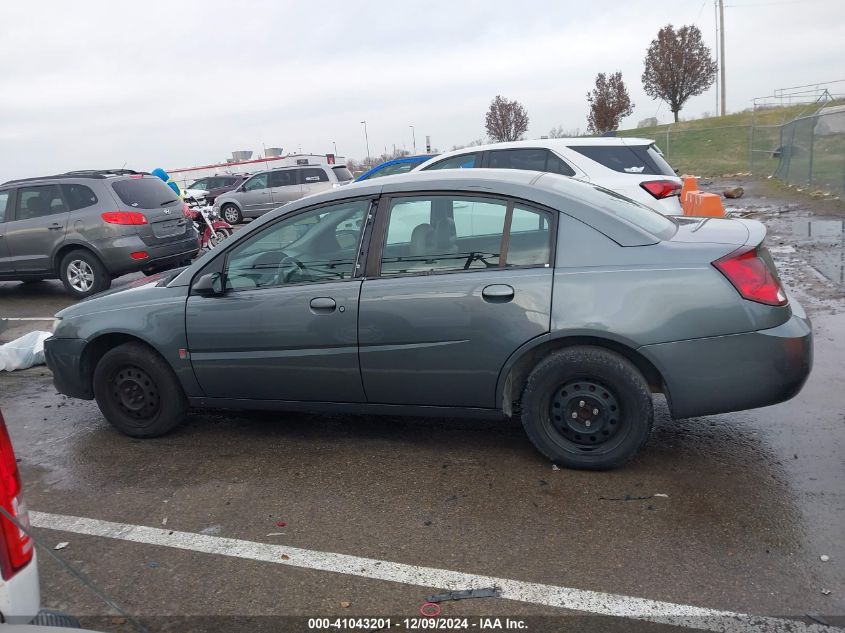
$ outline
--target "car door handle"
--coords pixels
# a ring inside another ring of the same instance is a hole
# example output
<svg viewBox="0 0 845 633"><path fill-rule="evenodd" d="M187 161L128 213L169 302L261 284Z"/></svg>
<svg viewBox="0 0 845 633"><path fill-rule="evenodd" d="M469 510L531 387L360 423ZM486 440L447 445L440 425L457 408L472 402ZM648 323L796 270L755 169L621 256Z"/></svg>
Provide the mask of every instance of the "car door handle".
<svg viewBox="0 0 845 633"><path fill-rule="evenodd" d="M310 306L313 311L324 312L333 312L336 307L336 303L334 299L327 297L319 297L311 299Z"/></svg>
<svg viewBox="0 0 845 633"><path fill-rule="evenodd" d="M511 286L503 284L493 284L485 287L482 291L482 297L486 300L492 302L506 302L512 300L514 296L514 290Z"/></svg>
<svg viewBox="0 0 845 633"><path fill-rule="evenodd" d="M54 224L48 227L51 230L60 230L62 227L62 225L58 224Z"/></svg>

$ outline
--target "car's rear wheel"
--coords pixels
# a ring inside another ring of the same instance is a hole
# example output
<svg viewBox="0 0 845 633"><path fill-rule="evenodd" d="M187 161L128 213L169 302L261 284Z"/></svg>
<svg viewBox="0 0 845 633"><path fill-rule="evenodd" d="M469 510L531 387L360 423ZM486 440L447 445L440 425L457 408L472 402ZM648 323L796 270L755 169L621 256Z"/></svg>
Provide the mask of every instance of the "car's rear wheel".
<svg viewBox="0 0 845 633"><path fill-rule="evenodd" d="M184 420L188 407L186 398L177 378L169 365L158 353L143 344L134 342L120 345L107 352L96 366L93 379L94 394L101 411L105 417L116 429L129 436L140 438L156 437L167 433Z"/></svg>
<svg viewBox="0 0 845 633"><path fill-rule="evenodd" d="M76 298L83 298L110 288L111 278L104 266L94 254L86 250L78 249L69 252L62 259L59 265L59 276L67 292Z"/></svg>
<svg viewBox="0 0 845 633"><path fill-rule="evenodd" d="M225 221L232 225L241 223L244 220L241 212L235 204L225 204L221 209L221 215Z"/></svg>
<svg viewBox="0 0 845 633"><path fill-rule="evenodd" d="M653 424L653 403L648 384L638 369L623 356L599 347L580 346L565 349L552 354L538 364L528 378L521 400L523 426L529 438L538 450L556 464L570 468L595 470L616 468L623 465L636 455L648 439Z"/></svg>

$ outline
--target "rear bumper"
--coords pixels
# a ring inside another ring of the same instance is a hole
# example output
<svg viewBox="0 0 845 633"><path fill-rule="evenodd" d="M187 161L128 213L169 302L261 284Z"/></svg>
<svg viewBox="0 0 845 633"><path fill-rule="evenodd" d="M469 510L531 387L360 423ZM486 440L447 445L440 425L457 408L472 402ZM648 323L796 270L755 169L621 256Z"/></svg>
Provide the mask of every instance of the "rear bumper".
<svg viewBox="0 0 845 633"><path fill-rule="evenodd" d="M27 624L35 618L40 608L40 592L36 553L30 563L18 572L10 579L6 581L0 581L4 585L0 595L0 614L6 624Z"/></svg>
<svg viewBox="0 0 845 633"><path fill-rule="evenodd" d="M106 267L113 276L117 276L146 269L163 269L171 265L175 265L196 255L199 250L198 234L192 226L187 233L184 239L156 246L147 246L139 237L134 237L132 244L115 244L111 249L103 249ZM148 257L140 260L131 259L130 252L144 251L148 253Z"/></svg>
<svg viewBox="0 0 845 633"><path fill-rule="evenodd" d="M85 339L73 338L58 338L50 337L44 342L45 358L46 363L52 372L54 385L58 392L71 397L90 400L94 398L89 378L90 373L81 364L82 352L86 343Z"/></svg>
<svg viewBox="0 0 845 633"><path fill-rule="evenodd" d="M799 393L812 370L813 348L811 324L800 305L792 301L793 314L789 321L775 328L739 334L651 345L640 348L641 352L654 363L666 382L668 400L673 417L680 418L744 410L773 405L790 399Z"/></svg>

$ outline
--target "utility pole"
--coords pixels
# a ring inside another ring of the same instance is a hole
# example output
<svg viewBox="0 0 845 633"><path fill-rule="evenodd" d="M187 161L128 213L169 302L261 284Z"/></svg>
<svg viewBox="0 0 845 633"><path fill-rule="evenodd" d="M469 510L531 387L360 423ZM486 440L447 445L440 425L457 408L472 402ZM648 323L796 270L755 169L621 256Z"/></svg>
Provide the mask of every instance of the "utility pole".
<svg viewBox="0 0 845 633"><path fill-rule="evenodd" d="M413 143L413 152L415 156L416 154L416 147L415 134L415 130L414 125L412 125L408 126L412 129Z"/></svg>
<svg viewBox="0 0 845 633"><path fill-rule="evenodd" d="M367 124L365 120L360 122L364 125L365 141L366 141L367 157L367 165L369 166L371 162L370 157L370 152L368 140L367 125Z"/></svg>
<svg viewBox="0 0 845 633"><path fill-rule="evenodd" d="M721 95L720 108L722 117L726 116L725 71L725 45L724 22L724 7L723 0L718 0L719 14L720 54L720 73Z"/></svg>

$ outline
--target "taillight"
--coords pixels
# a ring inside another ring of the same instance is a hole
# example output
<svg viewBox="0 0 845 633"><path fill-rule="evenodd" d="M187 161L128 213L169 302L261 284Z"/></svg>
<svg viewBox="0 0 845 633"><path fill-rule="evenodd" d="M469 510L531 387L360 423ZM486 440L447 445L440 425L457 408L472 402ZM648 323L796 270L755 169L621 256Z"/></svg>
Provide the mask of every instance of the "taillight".
<svg viewBox="0 0 845 633"><path fill-rule="evenodd" d="M12 445L2 414L0 414L0 505L23 525L29 528L29 519L26 506L21 497L21 482ZM4 515L0 515L2 526L0 533L0 569L3 579L8 580L31 561L33 554L33 547L30 537Z"/></svg>
<svg viewBox="0 0 845 633"><path fill-rule="evenodd" d="M148 223L146 216L142 213L138 212L114 211L101 213L102 219L107 223L121 225L143 225Z"/></svg>
<svg viewBox="0 0 845 633"><path fill-rule="evenodd" d="M652 195L655 199L663 199L675 195L679 195L682 185L674 181L664 180L654 180L640 183L640 186Z"/></svg>
<svg viewBox="0 0 845 633"><path fill-rule="evenodd" d="M782 306L788 304L788 299L775 272L760 255L756 248L737 254L730 254L712 263L727 278L740 294L745 299L772 306Z"/></svg>

